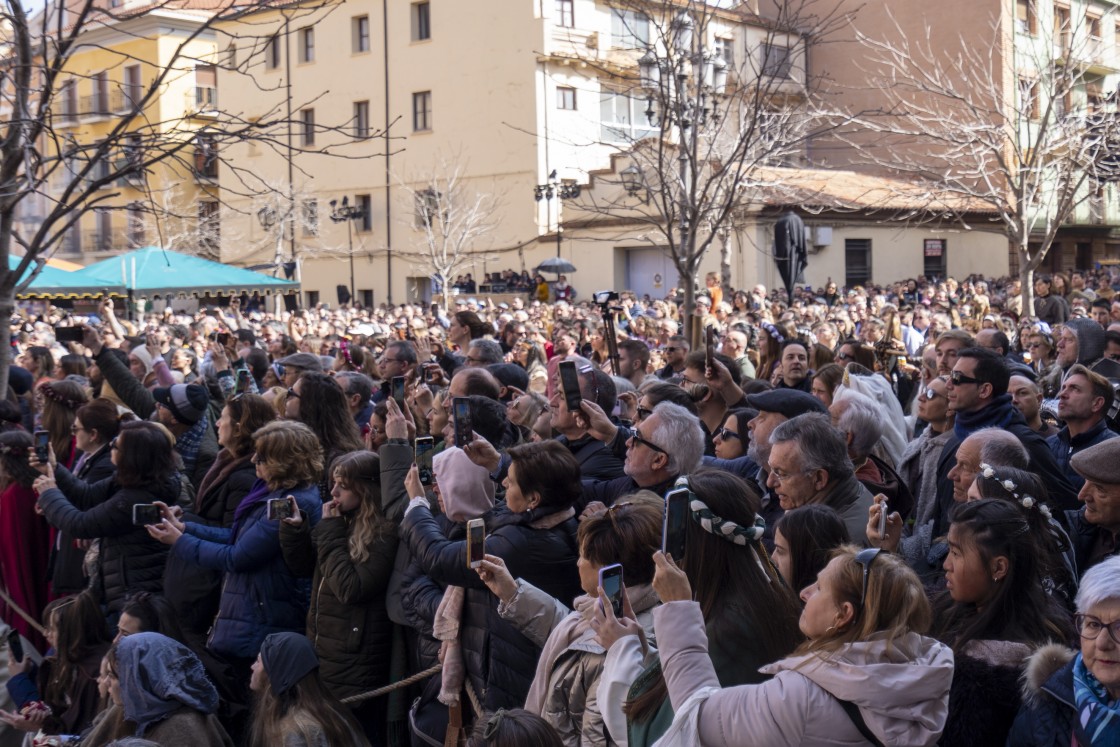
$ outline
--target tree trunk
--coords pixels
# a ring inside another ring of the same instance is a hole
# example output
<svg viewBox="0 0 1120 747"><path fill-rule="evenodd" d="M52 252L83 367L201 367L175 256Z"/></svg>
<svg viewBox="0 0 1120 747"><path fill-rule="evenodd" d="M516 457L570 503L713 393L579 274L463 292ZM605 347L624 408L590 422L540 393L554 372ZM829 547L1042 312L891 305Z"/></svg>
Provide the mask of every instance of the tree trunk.
<svg viewBox="0 0 1120 747"><path fill-rule="evenodd" d="M0 329L0 393L7 393L8 387L10 366L12 362L13 354L11 343L11 330L9 324L1 324ZM11 319L15 308L14 287L0 290L0 318ZM8 274L12 272L7 270Z"/></svg>
<svg viewBox="0 0 1120 747"><path fill-rule="evenodd" d="M1027 257L1025 252L1020 252L1020 266L1019 279L1021 284L1022 310L1022 316L1027 317L1034 316L1033 300L1033 288L1034 268Z"/></svg>
<svg viewBox="0 0 1120 747"><path fill-rule="evenodd" d="M720 256L720 282L723 293L723 299L729 303L732 303L731 265L732 255L729 231L724 230L720 232L721 245Z"/></svg>

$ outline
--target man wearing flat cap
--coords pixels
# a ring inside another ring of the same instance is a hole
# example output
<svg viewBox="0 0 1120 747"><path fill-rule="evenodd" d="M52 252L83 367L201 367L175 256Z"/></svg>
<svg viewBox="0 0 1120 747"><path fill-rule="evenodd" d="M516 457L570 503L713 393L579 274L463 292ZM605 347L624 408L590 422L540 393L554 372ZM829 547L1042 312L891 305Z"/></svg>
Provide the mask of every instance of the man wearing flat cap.
<svg viewBox="0 0 1120 747"><path fill-rule="evenodd" d="M769 460L771 451L770 436L779 425L795 417L808 413L828 414L827 409L820 400L808 393L797 389L782 388L746 396L748 406L758 410L759 414L747 423L750 439L747 455L760 468L756 480L762 499L760 514L766 520L766 528L763 540L768 550L772 550L774 524L783 512L778 499L769 489Z"/></svg>
<svg viewBox="0 0 1120 747"><path fill-rule="evenodd" d="M1103 560L1118 553L1120 532L1120 437L1097 444L1073 455L1070 466L1086 480L1077 497L1084 505L1080 510L1064 512L1073 548L1079 577L1089 568Z"/></svg>
<svg viewBox="0 0 1120 747"><path fill-rule="evenodd" d="M290 389L303 374L310 371L317 372L323 372L322 362L319 357L310 353L301 352L284 357L277 362L284 368L283 384Z"/></svg>
<svg viewBox="0 0 1120 747"><path fill-rule="evenodd" d="M176 438L175 449L183 460L185 473L196 490L214 462L218 451L215 429L211 427L209 410L210 398L206 387L194 384L176 384L170 387L156 387L152 393L156 407L151 419L167 427Z"/></svg>

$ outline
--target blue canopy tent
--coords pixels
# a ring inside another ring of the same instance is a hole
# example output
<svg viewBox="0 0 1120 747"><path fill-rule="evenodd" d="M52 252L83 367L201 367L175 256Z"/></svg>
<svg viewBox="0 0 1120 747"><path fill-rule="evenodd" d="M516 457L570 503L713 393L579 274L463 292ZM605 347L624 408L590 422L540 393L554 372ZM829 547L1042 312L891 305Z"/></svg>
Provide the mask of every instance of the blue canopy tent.
<svg viewBox="0 0 1120 747"><path fill-rule="evenodd" d="M71 272L48 265L44 265L38 274L26 288L17 291L16 298L21 300L41 298L93 298L101 296L107 291L112 295L125 295L124 290L119 282L98 283L86 278L78 277L78 272ZM15 271L23 258L9 255L9 269ZM24 281L35 268L32 262L19 280Z"/></svg>
<svg viewBox="0 0 1120 747"><path fill-rule="evenodd" d="M168 296L206 296L251 294L256 293L263 295L295 293L301 286L296 282L272 277L264 274L150 246L136 250L95 263L71 274L89 284L114 285L124 288L135 297Z"/></svg>

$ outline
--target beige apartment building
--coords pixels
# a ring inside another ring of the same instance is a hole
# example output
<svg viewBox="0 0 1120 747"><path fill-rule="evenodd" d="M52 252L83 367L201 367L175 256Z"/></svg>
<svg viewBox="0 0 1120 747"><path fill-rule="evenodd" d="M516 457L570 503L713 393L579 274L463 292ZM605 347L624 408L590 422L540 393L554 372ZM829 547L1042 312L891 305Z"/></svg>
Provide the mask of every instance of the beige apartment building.
<svg viewBox="0 0 1120 747"><path fill-rule="evenodd" d="M362 303L430 299L435 292L423 218L451 174L464 195L489 199L489 228L470 241L473 277L506 269L529 270L558 253L579 269L568 278L582 298L602 288L626 288L657 296L677 285L677 275L656 234L628 219L628 211L647 209L620 191L629 147L656 132L645 117L646 98L636 89L637 65L655 21L595 0L499 0L399 2L352 0L316 11L303 10L298 3L256 12L219 25L218 87L225 114L268 122L291 114L290 148L249 143L223 146L220 184L224 196L221 220L222 261L249 267L296 260L306 303L337 303L350 285ZM788 180L810 183L820 199L834 192L842 199L836 210L813 204L788 204L759 192L741 206L741 219L729 239L733 285L776 284L770 250L773 220L790 207L804 214L812 250L806 281L816 286L846 277L883 282L923 274L1007 273L1006 242L994 234L920 222L901 223L889 200L866 198L877 190L875 178L851 172L832 179L810 170L812 150L789 162ZM704 41L735 69L757 67L759 48L776 44L764 21L748 13L717 13ZM790 97L805 96L805 40L791 33L780 51ZM237 197L240 181L271 185L281 197L268 201ZM535 199L536 186L579 185L579 199ZM627 206L607 220L589 213L585 206L604 197ZM329 216L343 200L359 209L337 223ZM700 272L719 270L719 250L706 256ZM225 74L248 59L252 76ZM809 63L821 64L814 48Z"/></svg>

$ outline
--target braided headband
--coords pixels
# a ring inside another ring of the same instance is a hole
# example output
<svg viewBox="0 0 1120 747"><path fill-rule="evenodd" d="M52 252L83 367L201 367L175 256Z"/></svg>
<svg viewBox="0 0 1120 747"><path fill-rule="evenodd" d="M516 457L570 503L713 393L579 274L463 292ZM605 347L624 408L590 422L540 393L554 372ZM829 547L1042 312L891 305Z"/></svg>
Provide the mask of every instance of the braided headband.
<svg viewBox="0 0 1120 747"><path fill-rule="evenodd" d="M354 364L349 348L349 341L345 338L341 338L339 342L339 348L341 353L348 365L355 369L359 368Z"/></svg>
<svg viewBox="0 0 1120 747"><path fill-rule="evenodd" d="M993 467L986 463L980 463L982 477L998 482L1003 489L1012 495L1015 500L1025 509L1029 510L1036 507L1047 520L1052 520L1052 513L1047 505L1037 500L1032 496L1019 488L1012 480L998 478Z"/></svg>
<svg viewBox="0 0 1120 747"><path fill-rule="evenodd" d="M55 391L49 382L45 382L39 386L38 391L46 397L72 411L76 411L87 403L69 398Z"/></svg>
<svg viewBox="0 0 1120 747"><path fill-rule="evenodd" d="M785 339L782 333L778 330L774 324L764 320L759 325L775 340L780 343Z"/></svg>
<svg viewBox="0 0 1120 747"><path fill-rule="evenodd" d="M724 519L714 514L704 502L690 494L690 508L697 521L703 529L709 533L740 546L746 546L749 542L753 542L762 538L765 528L765 519L760 516L756 516L753 527L744 527L733 521Z"/></svg>

